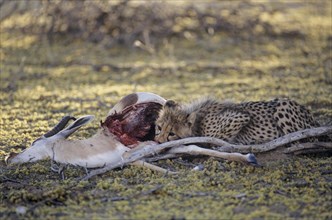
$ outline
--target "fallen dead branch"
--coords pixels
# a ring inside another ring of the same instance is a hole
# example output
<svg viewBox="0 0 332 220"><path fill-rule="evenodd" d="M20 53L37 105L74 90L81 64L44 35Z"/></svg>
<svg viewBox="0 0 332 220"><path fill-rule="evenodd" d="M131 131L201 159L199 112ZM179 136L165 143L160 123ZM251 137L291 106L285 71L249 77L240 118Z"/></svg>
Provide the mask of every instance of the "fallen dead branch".
<svg viewBox="0 0 332 220"><path fill-rule="evenodd" d="M263 144L253 145L231 145L233 144L224 145L220 144L218 149L219 151L228 152L234 152L234 151L242 153L249 152L256 153L260 153L270 151L282 146L289 144L293 142L308 138L315 137L323 136L332 133L332 126L329 126L325 127L320 127L309 129L307 129L295 132L288 134L285 135L272 141ZM330 143L326 143L330 145L332 144Z"/></svg>
<svg viewBox="0 0 332 220"><path fill-rule="evenodd" d="M219 146L218 151L223 152L231 152L246 153L250 152L255 153L260 153L270 151L290 143L304 139L312 137L316 137L321 136L332 133L332 125L327 127L320 127L294 132L283 136L267 143L255 145L239 145L231 144L220 139L209 137L196 137L186 138L178 140L172 141L157 145L158 144L150 144L145 146L141 146L127 152L124 156L122 161L117 163L112 163L102 168L98 169L92 171L81 180L87 180L95 176L116 168L121 167L134 162L148 157L155 156L161 152L167 149L175 147L172 153L172 148L170 152L170 158L179 153L183 154L187 152L176 150L181 148L181 145L194 144L211 144ZM327 143L327 147L331 148L331 143ZM161 155L160 159L164 157Z"/></svg>

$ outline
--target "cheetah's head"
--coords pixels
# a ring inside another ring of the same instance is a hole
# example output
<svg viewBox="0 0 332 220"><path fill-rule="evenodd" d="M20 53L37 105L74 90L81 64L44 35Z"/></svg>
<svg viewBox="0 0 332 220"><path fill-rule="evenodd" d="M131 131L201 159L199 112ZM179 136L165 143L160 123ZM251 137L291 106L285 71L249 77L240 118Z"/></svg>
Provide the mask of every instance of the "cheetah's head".
<svg viewBox="0 0 332 220"><path fill-rule="evenodd" d="M155 141L161 143L169 141L183 138L192 136L192 129L193 123L195 119L195 114L193 113L190 114L183 109L183 107L171 100L168 100L164 105L162 110L160 111L159 116L156 122L156 132Z"/></svg>

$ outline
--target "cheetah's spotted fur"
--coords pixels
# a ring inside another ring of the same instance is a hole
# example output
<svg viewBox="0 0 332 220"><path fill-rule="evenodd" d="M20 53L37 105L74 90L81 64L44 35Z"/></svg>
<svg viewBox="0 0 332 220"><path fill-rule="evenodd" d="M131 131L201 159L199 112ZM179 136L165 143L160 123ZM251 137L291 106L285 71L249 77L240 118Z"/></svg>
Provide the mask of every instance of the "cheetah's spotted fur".
<svg viewBox="0 0 332 220"><path fill-rule="evenodd" d="M308 110L294 101L287 99L275 99L270 101L250 102L239 103L239 104L228 102L221 102L210 98L209 98L186 105L179 105L172 101L167 101L160 113L159 117L156 123L156 141L163 142L191 136L209 136L223 139L231 143L251 144L256 143L263 143L274 139L291 132L319 126L315 121Z"/></svg>

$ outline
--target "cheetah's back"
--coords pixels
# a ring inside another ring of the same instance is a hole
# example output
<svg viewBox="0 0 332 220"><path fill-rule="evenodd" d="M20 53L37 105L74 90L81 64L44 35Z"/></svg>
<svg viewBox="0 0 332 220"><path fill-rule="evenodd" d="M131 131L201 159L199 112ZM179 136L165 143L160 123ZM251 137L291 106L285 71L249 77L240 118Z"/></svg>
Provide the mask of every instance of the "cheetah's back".
<svg viewBox="0 0 332 220"><path fill-rule="evenodd" d="M244 144L258 143L262 143L273 140L286 134L305 129L319 126L317 122L315 122L312 116L308 110L294 101L287 99L273 99L275 100L264 102L250 102L242 104L243 108L249 113L250 117L250 123L241 130L238 135L235 141L236 142Z"/></svg>

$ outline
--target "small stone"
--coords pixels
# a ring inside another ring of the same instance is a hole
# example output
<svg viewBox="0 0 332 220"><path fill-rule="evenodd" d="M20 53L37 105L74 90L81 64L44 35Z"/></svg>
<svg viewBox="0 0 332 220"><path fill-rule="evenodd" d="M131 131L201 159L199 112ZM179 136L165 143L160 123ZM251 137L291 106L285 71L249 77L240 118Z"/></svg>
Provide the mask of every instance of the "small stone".
<svg viewBox="0 0 332 220"><path fill-rule="evenodd" d="M241 193L237 195L235 195L235 198L239 199L242 198L246 197L246 193Z"/></svg>
<svg viewBox="0 0 332 220"><path fill-rule="evenodd" d="M27 211L27 208L24 206L17 206L16 209L16 213L19 215L25 215Z"/></svg>
<svg viewBox="0 0 332 220"><path fill-rule="evenodd" d="M193 168L193 170L202 171L204 168L205 167L201 164L196 166Z"/></svg>

